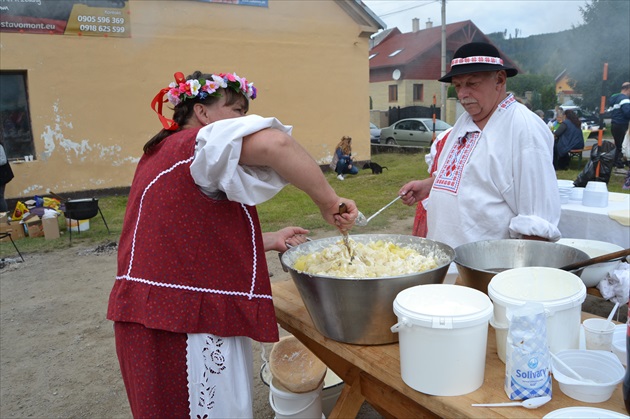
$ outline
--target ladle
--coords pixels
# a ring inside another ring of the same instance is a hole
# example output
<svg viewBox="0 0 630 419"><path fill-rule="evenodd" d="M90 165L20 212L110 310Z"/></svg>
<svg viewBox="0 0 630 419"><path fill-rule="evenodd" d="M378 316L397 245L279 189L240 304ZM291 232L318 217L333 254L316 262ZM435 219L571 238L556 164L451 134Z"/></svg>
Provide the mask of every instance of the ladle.
<svg viewBox="0 0 630 419"><path fill-rule="evenodd" d="M599 256L589 259L571 264L559 268L566 271L572 271L581 268L604 262L611 261L615 259L626 257L630 254L630 248L619 251Z"/></svg>
<svg viewBox="0 0 630 419"><path fill-rule="evenodd" d="M354 256L351 248L349 242L349 235L347 231L342 231L343 239L345 245L348 250L348 252L350 256L350 263L354 260ZM342 214L347 213L347 207L345 203L341 203L340 205L339 203L339 214Z"/></svg>
<svg viewBox="0 0 630 419"><path fill-rule="evenodd" d="M401 198L401 196L397 196L396 198L376 212L373 215L366 219L364 215L360 212L356 220L355 221L355 225L360 226L364 226L368 224L371 220L383 211L394 203Z"/></svg>
<svg viewBox="0 0 630 419"><path fill-rule="evenodd" d="M531 398L523 401L513 402L498 403L482 404L472 404L473 407L501 407L516 406L520 406L524 407L528 409L535 409L547 403L551 400L551 396L540 396L542 397Z"/></svg>

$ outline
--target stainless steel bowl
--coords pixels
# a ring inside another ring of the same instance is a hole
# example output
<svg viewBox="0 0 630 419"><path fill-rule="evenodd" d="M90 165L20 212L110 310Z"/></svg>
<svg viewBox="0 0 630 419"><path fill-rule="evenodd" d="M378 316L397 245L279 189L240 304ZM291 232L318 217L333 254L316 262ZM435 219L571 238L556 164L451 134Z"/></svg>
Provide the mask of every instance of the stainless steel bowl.
<svg viewBox="0 0 630 419"><path fill-rule="evenodd" d="M405 275L374 278L344 278L320 275L313 275L298 271L293 268L296 259L300 256L318 251L340 240L339 236L311 241L295 247L285 252L280 258L284 267L290 274L303 300L307 310L317 330L325 336L334 340L346 343L366 345L386 344L398 341L398 335L391 332L390 327L398 322L393 310L393 303L398 293L407 288L418 285L443 283L448 267L455 257L455 251L446 244L414 236L381 234L366 234L364 235L351 235L352 240L362 243L378 240L390 241L402 247L412 248L425 255L432 252L438 261L438 267L427 271Z"/></svg>
<svg viewBox="0 0 630 419"><path fill-rule="evenodd" d="M535 266L559 268L577 262L589 259L589 255L580 250L570 246L549 242L530 240L506 239L502 240L493 240L479 241L461 245L455 248L455 263L462 283L466 286L474 288L487 294L487 287L493 276L502 271L519 267L530 267ZM572 272L577 275L581 275L583 268Z"/></svg>

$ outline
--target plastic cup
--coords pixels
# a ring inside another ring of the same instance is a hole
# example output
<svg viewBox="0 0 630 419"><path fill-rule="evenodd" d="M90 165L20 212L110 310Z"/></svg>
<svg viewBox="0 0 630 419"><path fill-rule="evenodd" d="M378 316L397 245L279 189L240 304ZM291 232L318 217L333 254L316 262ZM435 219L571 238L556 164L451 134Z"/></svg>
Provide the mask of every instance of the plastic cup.
<svg viewBox="0 0 630 419"><path fill-rule="evenodd" d="M606 319L591 318L584 320L583 324L585 335L586 350L597 350L612 351L612 343L615 326L613 322Z"/></svg>

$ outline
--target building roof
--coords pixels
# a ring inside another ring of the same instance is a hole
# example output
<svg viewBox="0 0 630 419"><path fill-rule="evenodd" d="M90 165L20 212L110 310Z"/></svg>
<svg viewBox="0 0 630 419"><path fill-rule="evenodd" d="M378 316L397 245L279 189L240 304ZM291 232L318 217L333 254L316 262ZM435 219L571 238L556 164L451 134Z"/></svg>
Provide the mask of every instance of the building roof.
<svg viewBox="0 0 630 419"><path fill-rule="evenodd" d="M369 37L370 36L380 29L386 28L386 24L368 7L360 0L334 0L362 29L359 36Z"/></svg>
<svg viewBox="0 0 630 419"><path fill-rule="evenodd" d="M397 31L388 32L378 43L374 41L374 45L370 52L370 69L375 70L402 67L417 62L429 54L434 58L435 52L441 52L441 26L435 26L430 28L404 33ZM447 58L452 55L454 51L462 45L469 42L492 42L472 21L468 20L446 25ZM519 67L500 50L506 66ZM451 66L447 64L447 69Z"/></svg>

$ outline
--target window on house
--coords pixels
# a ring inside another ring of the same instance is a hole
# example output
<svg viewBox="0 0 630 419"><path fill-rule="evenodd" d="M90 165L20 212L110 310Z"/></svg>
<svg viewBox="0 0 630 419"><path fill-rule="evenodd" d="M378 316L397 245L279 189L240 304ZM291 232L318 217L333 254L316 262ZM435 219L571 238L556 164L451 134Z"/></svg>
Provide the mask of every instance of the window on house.
<svg viewBox="0 0 630 419"><path fill-rule="evenodd" d="M394 102L398 101L398 86L396 85L390 85L389 88L389 102Z"/></svg>
<svg viewBox="0 0 630 419"><path fill-rule="evenodd" d="M389 57L393 57L397 55L398 54L403 51L403 49L399 49L389 54Z"/></svg>
<svg viewBox="0 0 630 419"><path fill-rule="evenodd" d="M13 160L29 155L35 156L34 144L31 126L31 121L28 103L26 71L0 71L0 120L1 124L0 137L6 152L8 159Z"/></svg>
<svg viewBox="0 0 630 419"><path fill-rule="evenodd" d="M423 84L414 84L413 87L413 100L416 101L423 101L424 99L423 100L424 93Z"/></svg>

